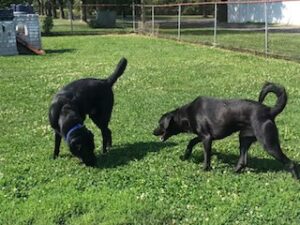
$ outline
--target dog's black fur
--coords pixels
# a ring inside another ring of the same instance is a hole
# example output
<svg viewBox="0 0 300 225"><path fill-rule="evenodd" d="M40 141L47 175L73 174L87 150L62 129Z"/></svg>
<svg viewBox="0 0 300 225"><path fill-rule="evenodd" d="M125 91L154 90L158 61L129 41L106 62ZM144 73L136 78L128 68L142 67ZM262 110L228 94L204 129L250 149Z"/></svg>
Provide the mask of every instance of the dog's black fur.
<svg viewBox="0 0 300 225"><path fill-rule="evenodd" d="M90 78L77 80L72 82L64 87L55 95L50 107L49 114L49 119L51 126L55 132L55 138L54 159L58 156L62 137L64 137L72 153L79 158L88 166L95 166L96 162L96 157L94 153L94 138L92 133L83 125L86 115L88 115L101 131L103 142L103 152L107 153L107 147L110 147L112 143L111 132L108 126L111 116L114 100L112 86L123 73L127 65L127 60L122 58L111 76L106 79L100 79Z"/></svg>
<svg viewBox="0 0 300 225"><path fill-rule="evenodd" d="M278 131L275 122L275 117L285 108L287 101L287 95L285 89L281 86L270 83L266 83L261 90L259 97L259 102L248 100L222 100L206 97L198 97L192 102L163 115L159 121L159 126L154 130L153 135L160 136L162 141L166 141L170 137L182 133L193 133L198 135L190 141L184 155L180 158L185 159L189 158L192 152L193 148L197 143L202 142L204 146L204 169L209 171L210 167L212 141L225 138L235 132L239 131L240 150L240 155L235 171L239 172L247 165L247 152L251 144L257 140L261 143L265 150L276 159L285 165L295 178L300 179L295 164L282 152L278 136ZM275 93L277 97L277 101L274 107L269 107L261 103L269 92Z"/></svg>

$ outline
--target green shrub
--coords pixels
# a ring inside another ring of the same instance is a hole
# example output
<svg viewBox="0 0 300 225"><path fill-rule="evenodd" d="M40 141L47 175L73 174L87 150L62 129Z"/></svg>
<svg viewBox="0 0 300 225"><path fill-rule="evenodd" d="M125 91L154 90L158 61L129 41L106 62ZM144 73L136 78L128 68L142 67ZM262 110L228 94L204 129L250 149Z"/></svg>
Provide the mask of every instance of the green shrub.
<svg viewBox="0 0 300 225"><path fill-rule="evenodd" d="M53 18L50 16L46 16L43 21L43 25L42 28L44 33L48 34L50 33L52 28L53 28Z"/></svg>
<svg viewBox="0 0 300 225"><path fill-rule="evenodd" d="M91 19L88 23L89 27L94 28L99 28L99 24L98 26L97 20L93 19Z"/></svg>

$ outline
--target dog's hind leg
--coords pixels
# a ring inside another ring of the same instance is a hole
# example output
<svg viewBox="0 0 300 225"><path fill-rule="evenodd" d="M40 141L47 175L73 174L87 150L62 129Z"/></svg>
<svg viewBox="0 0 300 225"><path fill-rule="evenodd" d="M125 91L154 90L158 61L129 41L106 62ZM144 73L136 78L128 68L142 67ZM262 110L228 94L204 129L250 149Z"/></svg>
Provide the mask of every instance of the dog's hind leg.
<svg viewBox="0 0 300 225"><path fill-rule="evenodd" d="M104 127L99 129L101 129L101 130L103 141L103 153L106 153L107 152L107 148L110 148L112 145L112 140L111 131L108 127Z"/></svg>
<svg viewBox="0 0 300 225"><path fill-rule="evenodd" d="M207 171L211 169L211 154L212 138L209 136L206 137L202 139L202 140L204 148L204 161L203 168L206 172Z"/></svg>
<svg viewBox="0 0 300 225"><path fill-rule="evenodd" d="M55 159L57 158L59 154L61 141L61 138L60 133L59 135L56 131L55 134L55 145L53 157Z"/></svg>
<svg viewBox="0 0 300 225"><path fill-rule="evenodd" d="M183 154L180 158L183 160L187 160L190 157L193 150L193 148L197 143L201 142L201 138L200 137L196 137L189 141L189 144L188 144L185 152L184 155Z"/></svg>
<svg viewBox="0 0 300 225"><path fill-rule="evenodd" d="M103 153L105 153L107 152L107 148L109 148L112 146L112 142L111 131L108 127L109 119L105 118L102 116L91 115L90 117L92 120L97 126L101 131L102 137L102 149Z"/></svg>
<svg viewBox="0 0 300 225"><path fill-rule="evenodd" d="M296 164L289 159L282 151L280 145L278 135L278 131L276 126L274 122L270 120L268 120L260 125L258 130L257 131L257 138L261 143L266 151L276 159L286 166L287 170L289 170L296 179L300 179L299 174L296 167Z"/></svg>
<svg viewBox="0 0 300 225"><path fill-rule="evenodd" d="M243 136L243 135L242 131L239 136L240 148L240 154L239 159L237 165L235 169L235 172L239 172L244 168L246 167L247 163L247 153L252 143L256 141L256 139L255 137L247 136Z"/></svg>

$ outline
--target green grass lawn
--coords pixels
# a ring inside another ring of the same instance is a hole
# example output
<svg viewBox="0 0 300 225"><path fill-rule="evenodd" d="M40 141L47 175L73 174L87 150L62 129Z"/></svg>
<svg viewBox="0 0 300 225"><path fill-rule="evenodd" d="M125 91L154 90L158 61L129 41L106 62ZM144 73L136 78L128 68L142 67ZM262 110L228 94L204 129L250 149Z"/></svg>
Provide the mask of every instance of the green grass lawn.
<svg viewBox="0 0 300 225"><path fill-rule="evenodd" d="M258 31L235 30L217 29L217 37L216 41L217 45L227 48L231 48L245 50L254 51L264 53L265 51L265 35L263 31L258 32ZM276 32L270 32L269 35L268 49L268 53L278 55L295 59L300 61L300 49L296 46L300 46L300 33ZM181 40L191 42L205 43L212 44L214 41L214 32L213 28L183 28L181 32ZM178 33L177 29L159 29L158 34L162 36L169 37L173 37L177 38Z"/></svg>
<svg viewBox="0 0 300 225"><path fill-rule="evenodd" d="M196 147L190 160L184 162L179 159L192 135L180 135L172 138L164 144L151 134L162 114L190 101L200 95L213 96L223 98L242 98L257 99L261 87L266 80L285 85L290 98L286 108L276 120L278 125L283 150L292 159L300 163L300 148L299 144L300 128L299 112L300 98L300 64L279 60L269 59L212 48L180 43L173 41L134 36L74 36L72 37L53 37L43 38L43 47L48 54L41 56L22 56L0 57L0 134L0 225L38 224L42 225L63 224L77 225L118 224L245 224L281 224L298 225L300 220L300 184L257 144L253 145L250 151L249 166L244 173L238 175L232 172L238 158L238 137L235 135L213 143L212 172L201 171L203 157L201 144ZM122 56L128 57L128 66L124 74L114 86L115 104L110 125L113 135L113 149L104 157L100 152L101 140L99 132L88 118L85 123L95 134L98 162L98 168L87 168L71 155L64 143L60 157L56 160L52 159L54 137L47 118L48 108L52 97L62 86L75 79L86 77L104 78L111 73ZM267 104L273 105L275 98L270 96L267 100Z"/></svg>
<svg viewBox="0 0 300 225"><path fill-rule="evenodd" d="M265 52L265 35L263 31L235 30L226 29L222 28L218 28L216 41L218 46L231 49L241 50L245 50L263 53ZM54 19L54 25L52 30L52 35L69 34L117 34L132 33L133 31L132 23L128 16L127 20L117 19L116 24L116 28L90 28L87 23L77 20L72 21L73 31L72 29L70 20L64 19ZM296 47L300 45L300 33L280 32L275 32L270 29L269 40L268 53L289 58L300 61L300 50ZM195 28L185 28L182 24L180 40L189 42L207 44L214 44L214 32L213 27ZM155 33L159 36L167 38L177 39L178 35L178 30L175 28L159 28L155 24ZM156 16L155 20L175 21L174 27L176 27L176 16ZM146 33L152 33L151 17L147 17ZM182 20L188 21L190 19L196 19L200 20L204 18L200 16L183 16ZM274 24L272 28L278 28L281 26ZM43 17L41 17L41 25L42 23Z"/></svg>

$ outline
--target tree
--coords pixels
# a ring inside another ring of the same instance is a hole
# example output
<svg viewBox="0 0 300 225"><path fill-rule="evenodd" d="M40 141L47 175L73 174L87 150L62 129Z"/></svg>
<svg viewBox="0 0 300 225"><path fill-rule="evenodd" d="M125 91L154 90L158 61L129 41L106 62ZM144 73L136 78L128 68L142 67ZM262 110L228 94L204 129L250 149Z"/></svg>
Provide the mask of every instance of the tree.
<svg viewBox="0 0 300 225"><path fill-rule="evenodd" d="M62 19L66 18L65 17L64 10L64 0L58 0L59 5L60 17Z"/></svg>
<svg viewBox="0 0 300 225"><path fill-rule="evenodd" d="M38 11L39 15L45 15L45 5L44 0L36 0L36 2L38 7Z"/></svg>
<svg viewBox="0 0 300 225"><path fill-rule="evenodd" d="M87 22L87 10L85 4L87 4L88 1L86 0L82 0L81 3L81 19L82 21Z"/></svg>
<svg viewBox="0 0 300 225"><path fill-rule="evenodd" d="M51 4L50 0L46 0L45 5L45 12L46 16L48 16L52 17L52 2Z"/></svg>
<svg viewBox="0 0 300 225"><path fill-rule="evenodd" d="M51 0L52 10L52 16L55 18L57 18L57 13L56 8L57 8L56 4L56 0Z"/></svg>
<svg viewBox="0 0 300 225"><path fill-rule="evenodd" d="M22 0L1 0L0 3L0 8L3 8L10 7L11 4L17 4L24 3L24 1Z"/></svg>

